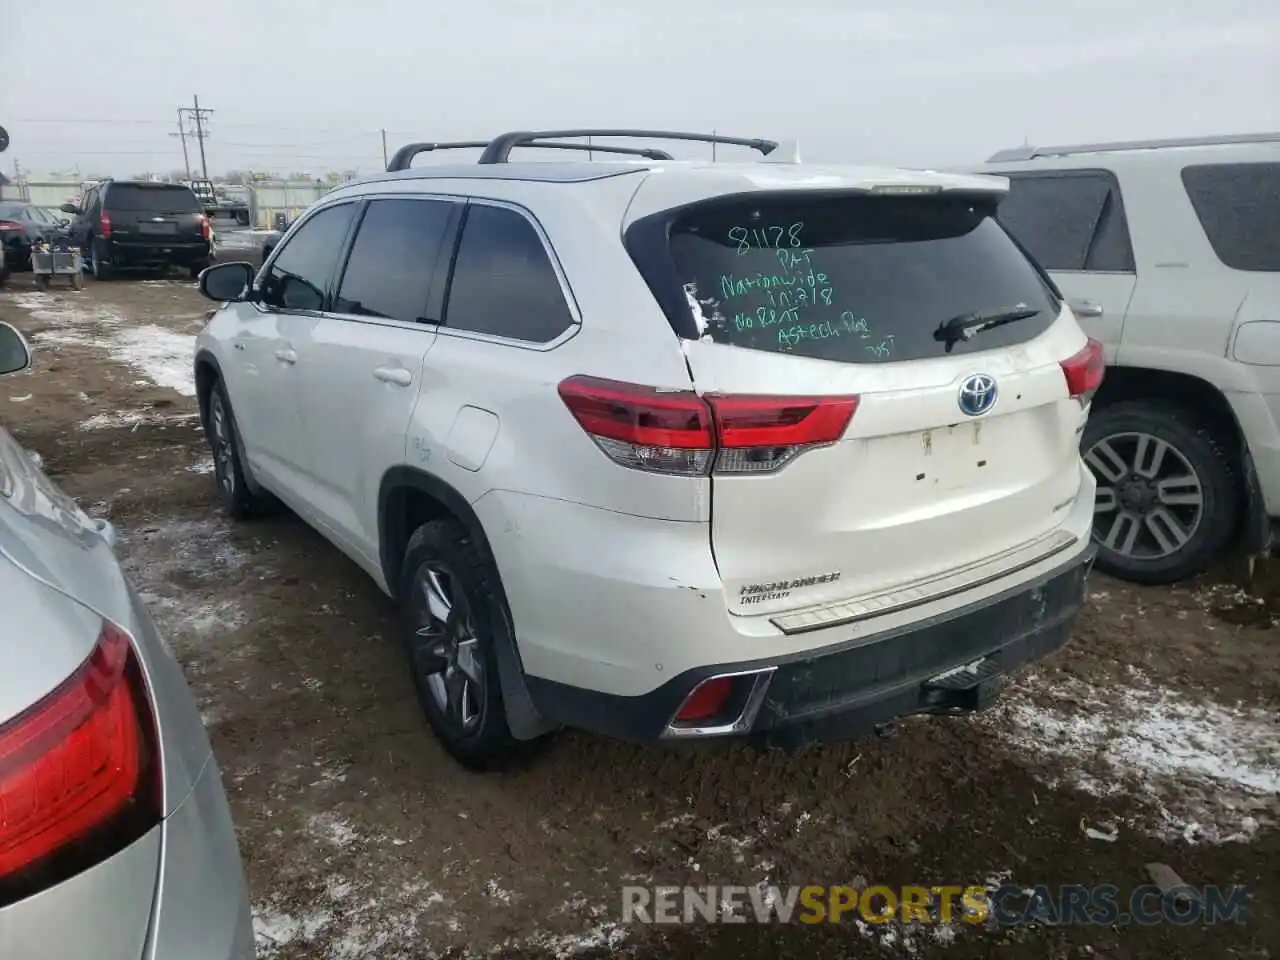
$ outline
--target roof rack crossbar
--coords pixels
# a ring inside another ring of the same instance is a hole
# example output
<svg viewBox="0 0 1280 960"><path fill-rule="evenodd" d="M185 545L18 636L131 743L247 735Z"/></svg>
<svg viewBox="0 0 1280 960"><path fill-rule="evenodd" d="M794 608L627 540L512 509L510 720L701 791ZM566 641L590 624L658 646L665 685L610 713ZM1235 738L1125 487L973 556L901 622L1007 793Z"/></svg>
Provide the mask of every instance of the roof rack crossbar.
<svg viewBox="0 0 1280 960"><path fill-rule="evenodd" d="M766 139L744 138L697 133L636 129L576 129L568 130L517 131L501 134L490 142L479 160L481 164L506 163L511 150L518 146L536 146L536 142L552 138L609 137L662 140L688 141L749 147L766 156L778 147L777 143Z"/></svg>
<svg viewBox="0 0 1280 960"><path fill-rule="evenodd" d="M1132 150L1280 142L1280 132L1259 133L1109 142L1044 147L1022 146L999 151L991 156L987 162L1005 162L1029 160L1043 157L1105 152L1116 152Z"/></svg>
<svg viewBox="0 0 1280 960"><path fill-rule="evenodd" d="M540 142L518 143L513 146L588 152L595 152L642 157L655 160L673 160L669 153L659 149L590 144L538 141ZM420 142L407 145L397 150L388 164L387 171L391 172L409 169L414 158L419 154L439 150L490 147L491 141L455 141L451 142Z"/></svg>

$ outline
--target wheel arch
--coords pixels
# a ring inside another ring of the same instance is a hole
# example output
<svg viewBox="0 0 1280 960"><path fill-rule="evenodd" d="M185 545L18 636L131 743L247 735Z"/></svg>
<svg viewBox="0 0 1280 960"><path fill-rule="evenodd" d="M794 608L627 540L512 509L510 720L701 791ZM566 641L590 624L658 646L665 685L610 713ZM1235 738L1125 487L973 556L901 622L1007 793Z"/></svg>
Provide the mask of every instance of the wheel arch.
<svg viewBox="0 0 1280 960"><path fill-rule="evenodd" d="M207 348L200 348L196 353L194 360L194 376L200 424L207 437L209 432L208 413L209 399L215 384L219 382L226 383L219 361L215 354ZM234 440L244 478L250 492L259 497L268 493L253 475L242 436L238 428L234 432ZM234 406L228 395L227 399L233 423L236 423Z"/></svg>
<svg viewBox="0 0 1280 960"><path fill-rule="evenodd" d="M1205 422L1225 448L1237 478L1240 514L1229 541L1254 556L1268 553L1272 547L1272 531L1261 488L1242 428L1224 392L1210 382L1194 374L1139 366L1117 365L1107 367L1104 381L1093 401L1093 409L1099 411L1120 402L1137 401L1166 404Z"/></svg>
<svg viewBox="0 0 1280 960"><path fill-rule="evenodd" d="M214 383L224 379L220 365L215 355L207 348L202 348L196 352L194 360L194 376L198 408L202 426L207 427L207 416L208 400Z"/></svg>
<svg viewBox="0 0 1280 960"><path fill-rule="evenodd" d="M387 469L380 482L378 498L379 557L384 581L392 599L398 599L404 557L409 539L418 527L434 520L451 518L460 523L497 568L496 559L482 524L469 502L451 485L434 474L415 467L401 465ZM510 642L498 642L496 651L508 724L513 735L519 740L531 740L553 729L535 705L526 685L514 624L499 569L496 586L502 611L508 622Z"/></svg>
<svg viewBox="0 0 1280 960"><path fill-rule="evenodd" d="M415 467L400 465L386 470L380 483L378 497L379 558L385 580L393 599L397 596L405 551L410 537L419 526L433 520L451 517L461 523L480 546L493 558L493 552L480 520L468 501L452 486L434 474Z"/></svg>
<svg viewBox="0 0 1280 960"><path fill-rule="evenodd" d="M1224 393L1210 382L1192 374L1149 368L1117 365L1108 367L1103 383L1093 401L1093 409L1098 410L1125 401L1165 402L1222 429L1221 439L1225 441L1237 467L1247 450L1240 425Z"/></svg>

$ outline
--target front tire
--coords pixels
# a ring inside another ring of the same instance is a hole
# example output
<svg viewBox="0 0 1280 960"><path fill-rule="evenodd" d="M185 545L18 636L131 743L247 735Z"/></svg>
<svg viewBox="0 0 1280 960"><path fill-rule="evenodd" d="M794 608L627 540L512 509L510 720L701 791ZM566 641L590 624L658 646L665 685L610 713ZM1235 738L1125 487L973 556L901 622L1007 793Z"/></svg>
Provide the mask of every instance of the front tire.
<svg viewBox="0 0 1280 960"><path fill-rule="evenodd" d="M213 385L208 400L205 427L214 462L214 477L224 510L234 520L244 520L264 512L265 500L253 494L246 481L240 455L236 423L222 381L218 380Z"/></svg>
<svg viewBox="0 0 1280 960"><path fill-rule="evenodd" d="M1098 547L1097 568L1121 579L1141 584L1169 584L1195 576L1219 560L1236 527L1240 506L1239 482L1229 454L1215 438L1213 427L1187 410L1151 401L1123 401L1091 413L1082 439L1082 453L1099 484L1092 536Z"/></svg>
<svg viewBox="0 0 1280 960"><path fill-rule="evenodd" d="M480 771L498 768L514 756L517 746L506 719L495 645L500 642L514 642L500 591L497 571L487 553L458 522L438 519L416 529L407 546L399 593L403 634L417 696L433 732L446 751L463 767Z"/></svg>

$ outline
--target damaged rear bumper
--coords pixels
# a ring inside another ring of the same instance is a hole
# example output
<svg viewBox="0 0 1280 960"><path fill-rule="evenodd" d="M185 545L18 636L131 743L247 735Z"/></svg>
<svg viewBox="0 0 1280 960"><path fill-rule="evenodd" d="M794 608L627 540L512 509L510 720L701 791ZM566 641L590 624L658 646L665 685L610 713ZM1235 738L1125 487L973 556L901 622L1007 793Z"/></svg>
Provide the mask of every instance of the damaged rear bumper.
<svg viewBox="0 0 1280 960"><path fill-rule="evenodd" d="M993 702L1008 671L1056 651L1068 641L1082 605L1096 550L1090 543L1051 570L1012 589L905 627L787 657L740 663L715 664L689 670L643 696L629 697L600 693L529 677L530 690L543 713L564 724L634 741L744 736L774 747L853 739L901 717L919 714L951 714L981 709ZM734 689L718 715L687 723L673 719L699 685L718 678L731 678Z"/></svg>

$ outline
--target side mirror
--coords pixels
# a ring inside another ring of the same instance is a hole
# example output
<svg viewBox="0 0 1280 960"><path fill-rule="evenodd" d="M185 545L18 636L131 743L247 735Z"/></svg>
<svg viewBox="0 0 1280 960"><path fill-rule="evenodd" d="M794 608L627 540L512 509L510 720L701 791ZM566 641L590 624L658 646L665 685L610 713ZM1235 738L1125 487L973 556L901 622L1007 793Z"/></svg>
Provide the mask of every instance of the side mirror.
<svg viewBox="0 0 1280 960"><path fill-rule="evenodd" d="M203 270L199 276L199 290L206 298L218 302L242 302L248 300L256 269L251 263L235 261L213 265Z"/></svg>
<svg viewBox="0 0 1280 960"><path fill-rule="evenodd" d="M8 323L0 321L0 375L19 372L29 367L31 362L31 354L25 339L17 329Z"/></svg>
<svg viewBox="0 0 1280 960"><path fill-rule="evenodd" d="M74 204L70 203L64 203L59 208L61 212L67 213L73 215L78 215L80 212L79 208Z"/></svg>

